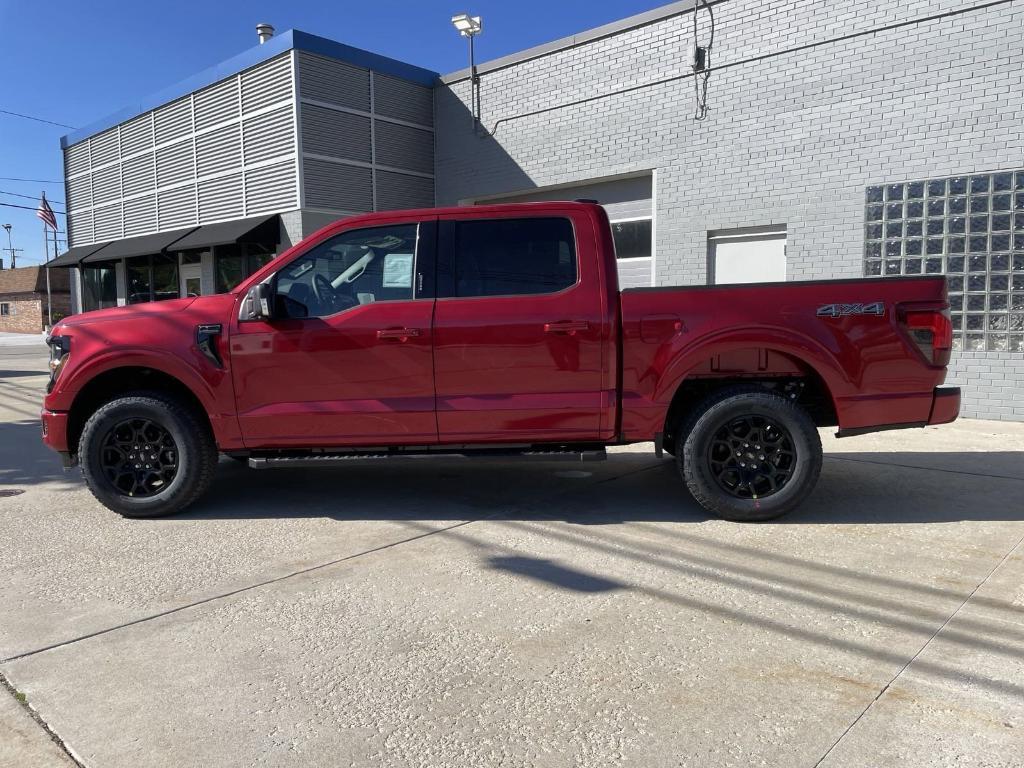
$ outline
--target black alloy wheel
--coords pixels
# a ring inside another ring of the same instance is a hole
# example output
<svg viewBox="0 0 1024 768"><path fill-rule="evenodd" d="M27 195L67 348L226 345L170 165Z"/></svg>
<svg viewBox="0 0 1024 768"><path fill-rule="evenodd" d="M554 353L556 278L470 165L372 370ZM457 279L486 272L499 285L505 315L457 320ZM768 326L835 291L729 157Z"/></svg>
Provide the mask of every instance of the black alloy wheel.
<svg viewBox="0 0 1024 768"><path fill-rule="evenodd" d="M123 421L113 427L106 435L101 452L101 464L104 475L117 491L126 496L134 498L146 498L158 494L172 482L178 471L178 448L170 432L158 423L148 419L137 418Z"/></svg>
<svg viewBox="0 0 1024 768"><path fill-rule="evenodd" d="M822 464L822 446L814 421L802 406L776 389L755 385L738 385L713 392L684 415L676 431L676 461L688 489L698 503L714 515L733 521L762 521L778 517L798 507L810 494L818 479Z"/></svg>
<svg viewBox="0 0 1024 768"><path fill-rule="evenodd" d="M78 444L78 457L87 486L96 498L108 508L127 517L156 517L181 511L201 496L212 483L218 460L217 446L205 415L196 407L164 392L127 392L100 406L85 422Z"/></svg>
<svg viewBox="0 0 1024 768"><path fill-rule="evenodd" d="M722 426L713 436L707 451L707 459L710 471L719 487L732 496L743 499L765 498L782 490L792 477L798 456L791 435L782 425L764 416L747 415L732 420Z"/></svg>

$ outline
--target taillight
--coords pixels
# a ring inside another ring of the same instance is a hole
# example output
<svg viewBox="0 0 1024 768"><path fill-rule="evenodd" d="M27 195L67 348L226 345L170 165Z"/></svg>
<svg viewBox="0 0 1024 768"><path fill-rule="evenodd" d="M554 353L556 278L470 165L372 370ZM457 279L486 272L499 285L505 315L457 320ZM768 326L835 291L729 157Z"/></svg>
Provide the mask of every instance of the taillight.
<svg viewBox="0 0 1024 768"><path fill-rule="evenodd" d="M904 309L900 317L911 340L915 343L929 364L936 366L945 366L949 363L952 346L952 325L950 312L947 308Z"/></svg>

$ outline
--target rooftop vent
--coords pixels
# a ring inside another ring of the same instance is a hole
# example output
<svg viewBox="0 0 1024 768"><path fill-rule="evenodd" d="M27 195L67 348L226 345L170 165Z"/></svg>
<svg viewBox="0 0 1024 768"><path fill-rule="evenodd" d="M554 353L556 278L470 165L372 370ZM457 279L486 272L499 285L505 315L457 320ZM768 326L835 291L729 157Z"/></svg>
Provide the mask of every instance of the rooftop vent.
<svg viewBox="0 0 1024 768"><path fill-rule="evenodd" d="M257 34L259 39L259 43L262 44L266 42L273 36L275 31L272 25L265 23L259 23L256 27Z"/></svg>

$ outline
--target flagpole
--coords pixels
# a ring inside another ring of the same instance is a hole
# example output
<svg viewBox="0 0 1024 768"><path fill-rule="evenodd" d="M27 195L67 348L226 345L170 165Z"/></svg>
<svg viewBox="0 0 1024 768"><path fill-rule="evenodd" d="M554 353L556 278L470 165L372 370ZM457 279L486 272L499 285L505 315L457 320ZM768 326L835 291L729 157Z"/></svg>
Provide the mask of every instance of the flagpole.
<svg viewBox="0 0 1024 768"><path fill-rule="evenodd" d="M47 321L48 329L52 327L52 302L50 276L50 260L47 256L44 266L46 278L47 298ZM54 259L58 254L57 230L54 228Z"/></svg>

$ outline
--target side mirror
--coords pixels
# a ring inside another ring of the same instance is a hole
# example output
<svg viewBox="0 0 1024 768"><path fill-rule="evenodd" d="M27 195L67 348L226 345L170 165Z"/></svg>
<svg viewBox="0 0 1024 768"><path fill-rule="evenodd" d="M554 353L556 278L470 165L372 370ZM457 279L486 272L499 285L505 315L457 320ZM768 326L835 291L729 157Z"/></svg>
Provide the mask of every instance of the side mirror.
<svg viewBox="0 0 1024 768"><path fill-rule="evenodd" d="M249 290L247 299L250 306L250 319L256 319L269 320L273 319L274 313L273 291L270 283L263 282L254 286Z"/></svg>

